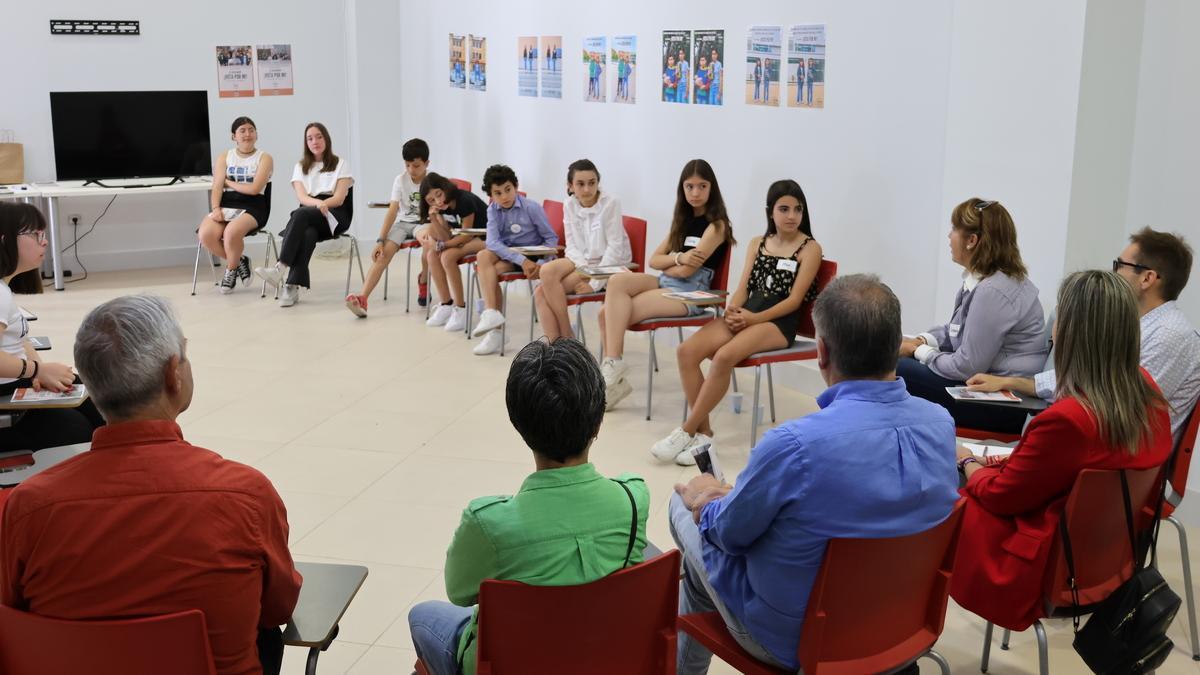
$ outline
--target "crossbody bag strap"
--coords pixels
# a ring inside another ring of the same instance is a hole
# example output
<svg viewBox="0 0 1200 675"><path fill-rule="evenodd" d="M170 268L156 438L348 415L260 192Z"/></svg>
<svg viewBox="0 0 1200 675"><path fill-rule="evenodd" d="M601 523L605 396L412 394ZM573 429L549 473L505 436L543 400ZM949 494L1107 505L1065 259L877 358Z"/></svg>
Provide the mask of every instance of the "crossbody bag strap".
<svg viewBox="0 0 1200 675"><path fill-rule="evenodd" d="M1080 623L1079 598L1076 580L1076 571L1066 518L1064 513L1059 528L1063 544L1063 552L1068 570L1068 584L1071 594L1073 611L1072 621L1074 633L1078 633Z"/></svg>
<svg viewBox="0 0 1200 675"><path fill-rule="evenodd" d="M624 490L628 497L632 508L632 514L629 538L627 552L622 568L628 567L630 561L633 548L635 544L637 529L637 508L636 503L632 494L628 487L620 481L613 480Z"/></svg>

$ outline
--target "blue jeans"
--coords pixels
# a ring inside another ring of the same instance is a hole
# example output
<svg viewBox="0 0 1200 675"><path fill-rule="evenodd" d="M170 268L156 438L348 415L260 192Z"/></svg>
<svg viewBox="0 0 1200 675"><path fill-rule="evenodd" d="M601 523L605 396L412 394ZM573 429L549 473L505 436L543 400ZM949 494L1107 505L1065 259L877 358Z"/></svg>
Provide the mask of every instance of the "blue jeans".
<svg viewBox="0 0 1200 675"><path fill-rule="evenodd" d="M669 504L670 532L683 557L684 578L680 583L679 614L718 611L724 620L728 631L738 644L755 658L777 668L785 668L765 648L758 643L724 605L708 580L703 561L703 545L691 511L685 507L678 494L672 494ZM708 671L712 656L712 652L681 630L678 635L677 652L677 675L705 675Z"/></svg>
<svg viewBox="0 0 1200 675"><path fill-rule="evenodd" d="M714 273L711 268L701 266L690 276L682 279L664 274L659 276L659 287L674 292L686 292L702 290L709 290ZM698 316L707 310L703 307L687 304L688 316Z"/></svg>
<svg viewBox="0 0 1200 675"><path fill-rule="evenodd" d="M813 89L814 83L812 79L809 79L807 83L807 102L810 106L812 104L813 96Z"/></svg>
<svg viewBox="0 0 1200 675"><path fill-rule="evenodd" d="M408 618L410 627L410 632L417 655L432 675L456 675L461 672L457 657L457 650L462 633L474 612L474 607L463 607L440 601L426 601L416 605L410 610Z"/></svg>

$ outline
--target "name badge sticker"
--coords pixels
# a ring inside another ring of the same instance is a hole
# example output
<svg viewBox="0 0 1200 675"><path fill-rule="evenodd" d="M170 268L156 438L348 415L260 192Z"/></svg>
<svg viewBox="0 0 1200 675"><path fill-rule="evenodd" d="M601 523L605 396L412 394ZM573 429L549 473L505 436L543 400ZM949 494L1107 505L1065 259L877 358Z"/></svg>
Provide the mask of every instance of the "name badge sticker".
<svg viewBox="0 0 1200 675"><path fill-rule="evenodd" d="M957 324L949 323L948 326L948 333L950 337L957 337L961 330L961 325Z"/></svg>
<svg viewBox="0 0 1200 675"><path fill-rule="evenodd" d="M776 269L779 270L783 270L792 272L796 272L798 268L797 260L791 259L782 259L778 261Z"/></svg>
<svg viewBox="0 0 1200 675"><path fill-rule="evenodd" d="M701 237L695 236L690 236L685 238L684 242L684 246L693 248L698 246L701 241Z"/></svg>
<svg viewBox="0 0 1200 675"><path fill-rule="evenodd" d="M517 223L513 223L510 227L511 232L515 234L519 234L522 230L521 225Z"/></svg>

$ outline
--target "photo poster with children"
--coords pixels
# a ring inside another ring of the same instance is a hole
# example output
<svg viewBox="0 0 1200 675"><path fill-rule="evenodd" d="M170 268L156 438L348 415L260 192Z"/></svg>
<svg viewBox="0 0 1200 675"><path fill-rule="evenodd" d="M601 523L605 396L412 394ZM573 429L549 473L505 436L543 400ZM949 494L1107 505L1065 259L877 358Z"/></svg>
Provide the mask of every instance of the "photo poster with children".
<svg viewBox="0 0 1200 675"><path fill-rule="evenodd" d="M475 91L486 91L487 57L487 37L470 34L469 38L470 52L469 50L470 62L469 89Z"/></svg>
<svg viewBox="0 0 1200 675"><path fill-rule="evenodd" d="M253 97L255 84L254 78L253 49L251 45L239 45L235 46L216 46L216 59L218 67L219 93L219 98L246 97Z"/></svg>
<svg viewBox="0 0 1200 675"><path fill-rule="evenodd" d="M538 97L538 65L539 59L538 38L534 36L523 36L518 38L518 96Z"/></svg>
<svg viewBox="0 0 1200 675"><path fill-rule="evenodd" d="M606 102L607 98L606 76L607 42L607 37L586 37L583 41L583 66L586 82L585 102Z"/></svg>
<svg viewBox="0 0 1200 675"><path fill-rule="evenodd" d="M816 25L793 25L789 31L787 78L789 85L787 100L788 107L824 108L824 79L826 36L826 28L824 24Z"/></svg>
<svg viewBox="0 0 1200 675"><path fill-rule="evenodd" d="M256 49L259 96L270 96L293 95L294 90L291 46L286 44L277 44L273 45L257 45Z"/></svg>
<svg viewBox="0 0 1200 675"><path fill-rule="evenodd" d="M753 26L748 31L746 58L746 103L751 105L770 106L778 106L780 97L779 87L777 83L780 69L782 30L782 26Z"/></svg>
<svg viewBox="0 0 1200 675"><path fill-rule="evenodd" d="M691 31L685 30L663 30L662 51L662 101L687 104L689 99L691 73L687 55L691 53Z"/></svg>
<svg viewBox="0 0 1200 675"><path fill-rule="evenodd" d="M562 63L563 59L562 42L562 36L541 36L538 49L542 58L541 69L541 97L562 99Z"/></svg>
<svg viewBox="0 0 1200 675"><path fill-rule="evenodd" d="M722 105L724 70L724 30L696 30L693 35L694 48L692 61L694 73L692 78L693 82L693 102L698 105Z"/></svg>
<svg viewBox="0 0 1200 675"><path fill-rule="evenodd" d="M616 83L613 102L630 104L635 103L636 97L635 74L637 46L637 37L632 35L625 36L613 36L612 43L611 62L613 66L611 70L615 71Z"/></svg>
<svg viewBox="0 0 1200 675"><path fill-rule="evenodd" d="M449 79L451 88L463 89L466 85L466 36L449 33Z"/></svg>

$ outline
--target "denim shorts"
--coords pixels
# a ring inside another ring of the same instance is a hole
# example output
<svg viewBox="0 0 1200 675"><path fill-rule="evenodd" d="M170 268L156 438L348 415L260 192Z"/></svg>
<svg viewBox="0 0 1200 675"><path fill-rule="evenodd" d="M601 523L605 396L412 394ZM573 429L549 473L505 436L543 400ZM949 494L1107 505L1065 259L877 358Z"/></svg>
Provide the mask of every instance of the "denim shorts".
<svg viewBox="0 0 1200 675"><path fill-rule="evenodd" d="M659 276L659 287L674 292L686 292L710 289L714 271L710 268L701 266L690 276L682 279L664 274ZM698 316L707 312L705 307L687 304L688 316Z"/></svg>

